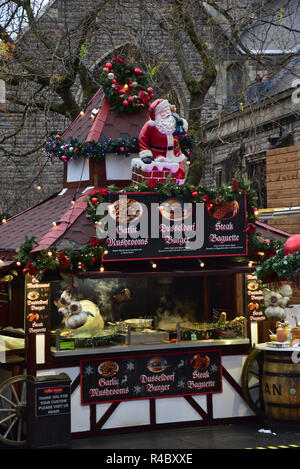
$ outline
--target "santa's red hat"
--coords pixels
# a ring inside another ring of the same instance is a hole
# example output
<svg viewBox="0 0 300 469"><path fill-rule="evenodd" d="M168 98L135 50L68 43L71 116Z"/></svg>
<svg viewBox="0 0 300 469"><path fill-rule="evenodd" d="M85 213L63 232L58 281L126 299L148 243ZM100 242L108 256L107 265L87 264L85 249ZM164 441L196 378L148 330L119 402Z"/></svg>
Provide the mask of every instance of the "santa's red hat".
<svg viewBox="0 0 300 469"><path fill-rule="evenodd" d="M156 99L150 106L149 111L150 119L153 121L155 121L158 111L159 112L164 108L170 105L167 99Z"/></svg>

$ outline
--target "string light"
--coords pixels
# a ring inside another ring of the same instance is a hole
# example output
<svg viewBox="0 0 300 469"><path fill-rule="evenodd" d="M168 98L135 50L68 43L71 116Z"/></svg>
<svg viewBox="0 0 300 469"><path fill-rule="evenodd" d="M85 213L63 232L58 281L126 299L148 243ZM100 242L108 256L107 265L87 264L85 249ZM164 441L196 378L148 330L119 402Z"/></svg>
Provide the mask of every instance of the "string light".
<svg viewBox="0 0 300 469"><path fill-rule="evenodd" d="M198 257L197 261L198 260L200 267L203 267L201 268L205 267L205 263L200 259Z"/></svg>
<svg viewBox="0 0 300 469"><path fill-rule="evenodd" d="M92 119L94 119L98 113L99 111L99 109L95 109L95 107L92 111L91 116Z"/></svg>
<svg viewBox="0 0 300 469"><path fill-rule="evenodd" d="M7 219L5 218L3 218L2 221L3 224L7 223Z"/></svg>
<svg viewBox="0 0 300 469"><path fill-rule="evenodd" d="M252 267L253 266L253 262L251 261L248 262L248 267Z"/></svg>
<svg viewBox="0 0 300 469"><path fill-rule="evenodd" d="M151 264L153 269L156 269L157 268L157 264L155 262L151 261L150 262Z"/></svg>
<svg viewBox="0 0 300 469"><path fill-rule="evenodd" d="M52 251L49 250L47 253L50 258L52 255Z"/></svg>
<svg viewBox="0 0 300 469"><path fill-rule="evenodd" d="M4 264L4 262L5 256L3 256L0 260L0 264Z"/></svg>
<svg viewBox="0 0 300 469"><path fill-rule="evenodd" d="M19 261L17 261L16 264L17 266L21 266L21 262Z"/></svg>
<svg viewBox="0 0 300 469"><path fill-rule="evenodd" d="M102 253L105 255L109 254L108 253L108 250L106 250Z"/></svg>
<svg viewBox="0 0 300 469"><path fill-rule="evenodd" d="M101 265L99 270L101 271L99 272L104 272L105 268L104 268L103 264Z"/></svg>

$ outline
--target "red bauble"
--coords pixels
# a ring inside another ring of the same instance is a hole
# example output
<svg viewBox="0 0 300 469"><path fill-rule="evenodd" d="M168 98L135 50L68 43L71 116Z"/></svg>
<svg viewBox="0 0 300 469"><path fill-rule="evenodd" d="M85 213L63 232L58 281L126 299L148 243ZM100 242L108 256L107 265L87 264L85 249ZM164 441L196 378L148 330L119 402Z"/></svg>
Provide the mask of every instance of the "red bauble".
<svg viewBox="0 0 300 469"><path fill-rule="evenodd" d="M91 202L93 203L91 204L96 204L98 202L98 198L96 197L92 197Z"/></svg>
<svg viewBox="0 0 300 469"><path fill-rule="evenodd" d="M134 71L135 74L138 75L142 74L143 73L139 68L135 68Z"/></svg>
<svg viewBox="0 0 300 469"><path fill-rule="evenodd" d="M193 191L192 194L192 195L194 198L197 197L198 193L197 191Z"/></svg>
<svg viewBox="0 0 300 469"><path fill-rule="evenodd" d="M153 88L152 87L148 87L147 90L147 91L150 95L153 91Z"/></svg>
<svg viewBox="0 0 300 469"><path fill-rule="evenodd" d="M133 96L129 96L127 100L129 104L130 103L133 103L134 101L134 100Z"/></svg>
<svg viewBox="0 0 300 469"><path fill-rule="evenodd" d="M60 135L57 134L55 137L56 139L60 139Z"/></svg>
<svg viewBox="0 0 300 469"><path fill-rule="evenodd" d="M299 249L300 251L300 234L297 234L292 236L285 242L283 250L285 255L291 254L297 252Z"/></svg>
<svg viewBox="0 0 300 469"><path fill-rule="evenodd" d="M103 72L107 72L106 73L110 72L110 69L106 67L104 67L103 70Z"/></svg>
<svg viewBox="0 0 300 469"><path fill-rule="evenodd" d="M109 62L107 63L106 64L106 68L112 69L110 68L112 68L112 64Z"/></svg>
<svg viewBox="0 0 300 469"><path fill-rule="evenodd" d="M126 100L123 101L123 106L126 106L124 107L128 106L128 101Z"/></svg>

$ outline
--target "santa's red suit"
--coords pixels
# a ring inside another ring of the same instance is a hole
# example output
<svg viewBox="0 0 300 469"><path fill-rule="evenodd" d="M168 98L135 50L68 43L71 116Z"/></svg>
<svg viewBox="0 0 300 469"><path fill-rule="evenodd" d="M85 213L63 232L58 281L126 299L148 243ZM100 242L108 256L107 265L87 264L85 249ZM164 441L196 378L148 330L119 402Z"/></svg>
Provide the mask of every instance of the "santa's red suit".
<svg viewBox="0 0 300 469"><path fill-rule="evenodd" d="M151 105L149 110L150 116L150 120L146 122L140 132L138 142L140 151L139 154L140 158L151 157L155 159L159 157L165 157L167 161L177 163L183 162L186 158L184 154L182 153L179 142L180 137L174 134L176 123L175 117L170 114L166 121L169 121L165 129L164 127L163 119L159 121L159 113L170 106L167 100L157 99ZM183 119L182 119L185 132L187 132L187 122ZM172 120L174 121L172 127Z"/></svg>

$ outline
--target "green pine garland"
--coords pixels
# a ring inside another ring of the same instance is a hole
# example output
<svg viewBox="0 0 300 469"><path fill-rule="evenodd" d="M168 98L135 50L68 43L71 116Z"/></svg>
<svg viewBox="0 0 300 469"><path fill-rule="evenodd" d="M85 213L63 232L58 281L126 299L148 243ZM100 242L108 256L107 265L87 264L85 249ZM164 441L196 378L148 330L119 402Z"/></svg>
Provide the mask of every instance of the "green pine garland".
<svg viewBox="0 0 300 469"><path fill-rule="evenodd" d="M115 153L121 156L129 157L131 153L139 153L138 141L138 137L130 137L126 139L121 138L111 139L109 138L101 142L91 141L93 142L81 142L77 139L71 139L68 143L63 140L61 136L57 135L47 140L45 144L45 150L48 156L52 158L53 157L59 158L61 161L65 162L82 157L90 159L101 160L105 158L106 153Z"/></svg>

